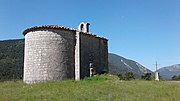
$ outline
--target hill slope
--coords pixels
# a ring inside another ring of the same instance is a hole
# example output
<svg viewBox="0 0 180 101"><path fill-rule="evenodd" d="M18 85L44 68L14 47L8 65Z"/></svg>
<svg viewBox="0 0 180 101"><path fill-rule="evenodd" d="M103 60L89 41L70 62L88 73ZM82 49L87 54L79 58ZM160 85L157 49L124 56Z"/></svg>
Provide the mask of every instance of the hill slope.
<svg viewBox="0 0 180 101"><path fill-rule="evenodd" d="M180 64L176 64L176 65L169 66L161 68L158 70L161 76L165 79L171 79L172 77L172 76L176 75L180 75Z"/></svg>
<svg viewBox="0 0 180 101"><path fill-rule="evenodd" d="M111 74L115 74L124 73L128 71L133 72L135 74L137 75L135 76L140 76L144 73L151 73L153 72L149 70L140 64L135 61L124 58L115 54L109 53L108 57L109 65L109 71Z"/></svg>
<svg viewBox="0 0 180 101"><path fill-rule="evenodd" d="M23 39L20 39L16 40L12 40L0 41L0 80L5 80L9 79L7 80L16 79L22 79L23 71L23 64L24 58L23 60L24 48L24 41Z"/></svg>

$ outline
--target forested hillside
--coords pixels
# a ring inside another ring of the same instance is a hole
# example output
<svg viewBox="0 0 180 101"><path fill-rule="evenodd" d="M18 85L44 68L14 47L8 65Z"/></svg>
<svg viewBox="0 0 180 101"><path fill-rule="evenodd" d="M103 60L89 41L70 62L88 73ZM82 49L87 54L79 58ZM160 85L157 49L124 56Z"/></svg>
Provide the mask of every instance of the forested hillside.
<svg viewBox="0 0 180 101"><path fill-rule="evenodd" d="M0 80L2 81L7 80L18 79L22 79L23 75L23 64L24 58L23 60L24 46L24 39L20 39L16 40L12 40L0 41Z"/></svg>

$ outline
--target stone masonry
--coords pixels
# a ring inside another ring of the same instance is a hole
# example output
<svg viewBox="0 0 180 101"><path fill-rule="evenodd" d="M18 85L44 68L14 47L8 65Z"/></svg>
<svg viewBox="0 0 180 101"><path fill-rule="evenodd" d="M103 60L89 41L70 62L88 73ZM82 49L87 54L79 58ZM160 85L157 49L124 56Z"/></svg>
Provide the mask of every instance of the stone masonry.
<svg viewBox="0 0 180 101"><path fill-rule="evenodd" d="M78 80L82 78L90 76L90 64L93 64L92 67L96 72L96 73L100 74L106 72L108 72L108 50L107 39L102 37L97 36L89 33L89 24L87 23L82 22L79 26L77 30L62 26L55 25L41 26L36 26L25 30L23 33L25 36L25 50L24 73L24 82L29 83L33 83L50 80L60 80L73 79Z"/></svg>

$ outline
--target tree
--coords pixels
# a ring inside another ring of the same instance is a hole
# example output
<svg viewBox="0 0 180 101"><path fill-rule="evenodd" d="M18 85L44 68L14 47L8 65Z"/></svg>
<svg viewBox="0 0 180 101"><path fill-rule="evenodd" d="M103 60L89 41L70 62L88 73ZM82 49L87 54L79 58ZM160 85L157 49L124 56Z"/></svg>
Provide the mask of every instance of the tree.
<svg viewBox="0 0 180 101"><path fill-rule="evenodd" d="M180 75L174 75L172 78L172 80L180 81Z"/></svg>
<svg viewBox="0 0 180 101"><path fill-rule="evenodd" d="M146 73L142 75L141 78L142 79L147 80L151 80L152 78L151 77L151 73Z"/></svg>
<svg viewBox="0 0 180 101"><path fill-rule="evenodd" d="M127 80L131 80L135 79L134 74L131 72L126 72L124 75L124 79Z"/></svg>
<svg viewBox="0 0 180 101"><path fill-rule="evenodd" d="M118 76L120 80L123 80L124 78L122 74L118 74L117 76Z"/></svg>

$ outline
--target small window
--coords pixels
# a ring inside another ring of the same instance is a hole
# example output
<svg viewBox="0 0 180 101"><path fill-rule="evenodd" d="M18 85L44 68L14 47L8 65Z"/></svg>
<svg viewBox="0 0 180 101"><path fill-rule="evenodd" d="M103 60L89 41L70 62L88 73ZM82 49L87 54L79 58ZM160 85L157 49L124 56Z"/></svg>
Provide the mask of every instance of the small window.
<svg viewBox="0 0 180 101"><path fill-rule="evenodd" d="M84 26L85 25L81 24L80 29L82 32L84 30Z"/></svg>

